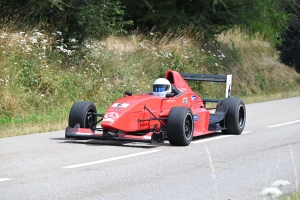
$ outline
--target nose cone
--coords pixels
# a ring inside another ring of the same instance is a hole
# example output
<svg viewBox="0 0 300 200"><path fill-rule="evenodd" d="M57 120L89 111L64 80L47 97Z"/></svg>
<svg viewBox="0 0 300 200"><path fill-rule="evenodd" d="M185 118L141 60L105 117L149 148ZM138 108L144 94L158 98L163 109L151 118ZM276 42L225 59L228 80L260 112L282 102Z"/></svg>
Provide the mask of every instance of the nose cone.
<svg viewBox="0 0 300 200"><path fill-rule="evenodd" d="M109 129L128 131L134 131L138 130L138 119L142 117L142 113L144 113L144 106L152 99L160 99L162 98L156 96L144 94L145 95L137 95L124 97L119 99L112 104L107 110L103 118L101 125L104 129Z"/></svg>

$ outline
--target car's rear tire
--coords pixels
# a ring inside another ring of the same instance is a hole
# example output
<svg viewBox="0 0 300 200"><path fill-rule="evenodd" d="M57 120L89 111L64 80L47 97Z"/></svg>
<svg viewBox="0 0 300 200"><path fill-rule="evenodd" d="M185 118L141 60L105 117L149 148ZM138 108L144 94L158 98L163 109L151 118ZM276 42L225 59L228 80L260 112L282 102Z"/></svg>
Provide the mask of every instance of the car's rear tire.
<svg viewBox="0 0 300 200"><path fill-rule="evenodd" d="M95 104L91 102L83 101L76 101L71 108L68 121L68 126L71 127L75 127L78 123L80 126L80 128L92 128L90 129L94 132L96 128L97 116L92 113L97 113L97 110Z"/></svg>
<svg viewBox="0 0 300 200"><path fill-rule="evenodd" d="M246 110L245 105L242 99L238 98L226 98L221 101L221 105L226 105L228 106L228 110L224 119L225 127L227 129L222 130L222 133L227 134L231 134L238 135L242 133L244 129L246 120Z"/></svg>
<svg viewBox="0 0 300 200"><path fill-rule="evenodd" d="M171 145L184 146L188 146L191 142L193 138L194 126L193 116L192 112L189 108L185 107L173 107L170 111L168 116L167 123L167 134L169 142Z"/></svg>

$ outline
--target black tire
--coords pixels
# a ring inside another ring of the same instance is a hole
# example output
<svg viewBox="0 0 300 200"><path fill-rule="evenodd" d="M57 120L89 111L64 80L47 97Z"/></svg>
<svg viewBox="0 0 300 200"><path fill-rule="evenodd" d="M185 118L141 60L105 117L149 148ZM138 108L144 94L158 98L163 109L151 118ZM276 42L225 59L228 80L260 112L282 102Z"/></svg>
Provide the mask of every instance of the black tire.
<svg viewBox="0 0 300 200"><path fill-rule="evenodd" d="M188 146L191 142L193 138L194 127L194 123L192 111L189 108L185 107L175 107L170 110L169 115L167 121L167 134L169 142L171 145L184 146Z"/></svg>
<svg viewBox="0 0 300 200"><path fill-rule="evenodd" d="M95 115L93 115L93 113L97 113L96 107L94 103L85 101L77 101L79 102L75 102L71 108L69 116L68 125L70 127L75 127L76 124L80 124L80 128L91 128L93 132L94 132L96 128L97 116Z"/></svg>
<svg viewBox="0 0 300 200"><path fill-rule="evenodd" d="M246 108L244 103L242 99L238 98L226 98L221 101L221 105L226 105L228 106L228 110L227 112L224 120L225 126L226 129L222 130L222 133L227 134L231 134L238 135L242 133L244 129L246 120Z"/></svg>

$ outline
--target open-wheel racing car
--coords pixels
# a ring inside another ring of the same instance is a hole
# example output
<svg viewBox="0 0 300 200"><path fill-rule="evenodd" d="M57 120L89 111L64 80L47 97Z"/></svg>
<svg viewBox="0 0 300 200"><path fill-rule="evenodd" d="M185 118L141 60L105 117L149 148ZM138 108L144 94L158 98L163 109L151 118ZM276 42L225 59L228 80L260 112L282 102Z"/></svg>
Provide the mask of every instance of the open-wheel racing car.
<svg viewBox="0 0 300 200"><path fill-rule="evenodd" d="M244 128L246 120L246 110L245 105L242 99L230 97L232 76L194 74L180 73L169 69L162 81L154 82L153 91L145 94L140 94L134 95L130 92L126 91L125 96L115 101L107 110L104 114L97 113L96 107L94 103L86 101L76 101L71 108L68 121L68 126L65 132L65 138L90 139L117 140L149 142L154 143L163 143L166 138L171 145L188 146L194 137L217 132L220 131L225 134L241 134ZM210 99L203 99L191 89L186 80L220 82L226 82L226 89L224 100ZM213 102L217 104L214 112L206 108L206 102ZM161 95L162 91L164 95Z"/></svg>

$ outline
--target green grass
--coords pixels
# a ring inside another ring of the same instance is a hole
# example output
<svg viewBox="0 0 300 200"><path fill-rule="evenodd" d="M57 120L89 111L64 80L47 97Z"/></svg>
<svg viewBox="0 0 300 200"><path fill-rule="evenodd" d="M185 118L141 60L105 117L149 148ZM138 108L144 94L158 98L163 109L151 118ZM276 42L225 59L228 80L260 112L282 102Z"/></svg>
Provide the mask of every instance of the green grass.
<svg viewBox="0 0 300 200"><path fill-rule="evenodd" d="M285 195L282 197L278 199L282 200L300 200L300 193L295 193L297 194L291 194Z"/></svg>

